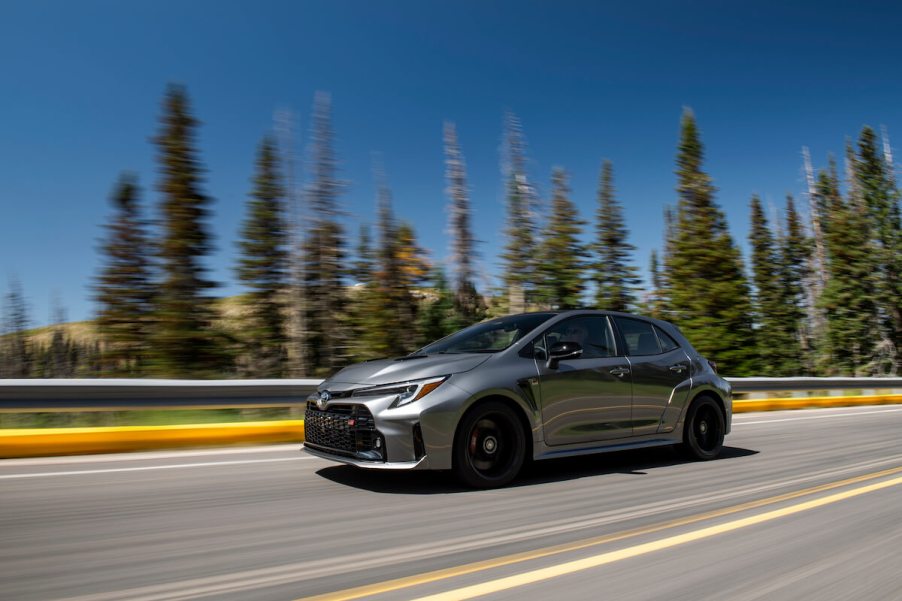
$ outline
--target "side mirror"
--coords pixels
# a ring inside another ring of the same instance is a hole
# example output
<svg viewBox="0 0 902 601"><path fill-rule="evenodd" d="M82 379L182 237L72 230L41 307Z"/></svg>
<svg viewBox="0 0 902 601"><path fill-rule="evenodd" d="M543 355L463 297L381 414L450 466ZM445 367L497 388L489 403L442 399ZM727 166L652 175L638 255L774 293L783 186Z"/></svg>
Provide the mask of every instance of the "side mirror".
<svg viewBox="0 0 902 601"><path fill-rule="evenodd" d="M553 344L550 349L548 354L547 367L550 369L556 369L559 361L563 360L579 358L583 354L583 349L580 344L570 341L561 341Z"/></svg>

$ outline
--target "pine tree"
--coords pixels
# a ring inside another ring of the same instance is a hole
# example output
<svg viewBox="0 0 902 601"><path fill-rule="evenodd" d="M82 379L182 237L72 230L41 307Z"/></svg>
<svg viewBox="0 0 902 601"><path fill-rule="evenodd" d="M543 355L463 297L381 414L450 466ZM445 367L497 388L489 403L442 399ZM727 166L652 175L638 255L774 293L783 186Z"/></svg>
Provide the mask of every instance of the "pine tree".
<svg viewBox="0 0 902 601"><path fill-rule="evenodd" d="M412 351L417 343L417 333L410 325L416 323L418 309L413 290L423 279L427 268L421 263L423 251L417 245L412 228L406 224L397 224L392 208L391 193L381 166L376 166L379 225L379 249L374 280L359 297L360 307L358 321L360 329L358 355L368 358L403 355Z"/></svg>
<svg viewBox="0 0 902 601"><path fill-rule="evenodd" d="M613 168L610 161L605 160L602 165L599 183L598 204L596 215L596 242L594 246L596 262L596 306L601 309L617 311L628 311L636 302L635 291L640 282L634 266L630 265L631 255L636 248L627 242L628 234L622 214L622 209L615 196L613 181Z"/></svg>
<svg viewBox="0 0 902 601"><path fill-rule="evenodd" d="M402 346L401 350L406 354L416 349L417 333L406 324L416 323L419 311L419 305L417 299L419 289L427 282L431 269L426 252L418 243L415 230L412 225L406 222L401 222L396 230L397 240L395 247L400 278L395 294L394 304L397 308L398 321L397 325L400 331L396 332L397 339Z"/></svg>
<svg viewBox="0 0 902 601"><path fill-rule="evenodd" d="M661 316L666 316L669 304L668 300L669 296L669 277L667 269L676 239L676 217L674 208L668 204L664 209L663 216L665 226L662 253L660 257L656 257L658 260L658 283L656 286L658 301L658 311Z"/></svg>
<svg viewBox="0 0 902 601"><path fill-rule="evenodd" d="M66 321L66 313L58 297L54 295L52 302L51 322L53 326L50 342L47 349L43 377L56 378L68 378L74 376L73 367L68 360L69 347L71 346L71 341L64 330L64 325Z"/></svg>
<svg viewBox="0 0 902 601"><path fill-rule="evenodd" d="M815 174L807 147L803 147L803 157L809 205L809 222L811 234L811 246L804 268L806 275L803 281L805 314L803 342L808 351L805 363L806 370L818 374L828 372L830 358L827 317L821 300L829 274L827 251L826 232L829 225L829 206L832 206L832 200L824 197L819 182L820 176ZM839 195L839 178L835 158L830 155L827 176L836 183L835 192Z"/></svg>
<svg viewBox="0 0 902 601"><path fill-rule="evenodd" d="M361 224L359 230L359 235L358 244L354 266L354 278L357 284L366 286L372 283L374 279L374 261L370 229L367 224Z"/></svg>
<svg viewBox="0 0 902 601"><path fill-rule="evenodd" d="M506 183L507 222L505 232L507 242L501 257L504 262L504 280L509 300L509 310L514 314L525 310L534 284L535 236L535 226L533 215L535 193L528 180L526 169L525 144L519 119L512 112L505 112L505 119L502 173Z"/></svg>
<svg viewBox="0 0 902 601"><path fill-rule="evenodd" d="M241 254L236 271L239 281L251 290L248 296L249 311L242 329L246 356L250 363L244 371L249 376L261 378L277 378L283 376L285 355L285 294L287 290L288 248L288 232L285 220L285 193L282 183L275 143L267 136L260 144L256 165L256 172L238 247Z"/></svg>
<svg viewBox="0 0 902 601"><path fill-rule="evenodd" d="M759 198L756 194L751 199L751 224L749 238L751 249L751 263L755 293L754 298L755 320L758 326L757 335L759 366L765 373L776 376L784 375L783 365L786 358L786 348L791 339L787 335L787 329L783 317L783 297L780 282L780 265L778 253Z"/></svg>
<svg viewBox="0 0 902 601"><path fill-rule="evenodd" d="M352 329L351 346L351 358L355 361L364 361L388 355L383 343L383 330L385 309L382 297L379 293L379 270L372 246L369 227L362 223L359 232L359 237L354 272L355 285L348 300L348 311Z"/></svg>
<svg viewBox="0 0 902 601"><path fill-rule="evenodd" d="M344 284L345 268L345 245L343 229L338 219L340 214L338 200L345 183L338 178L338 164L334 146L334 136L331 120L331 100L328 94L319 92L315 97L310 166L312 177L307 193L308 205L312 213L312 220L305 244L305 296L308 300L306 322L310 372L324 375L335 371L347 361L349 343L347 339Z"/></svg>
<svg viewBox="0 0 902 601"><path fill-rule="evenodd" d="M754 372L756 351L752 327L748 285L743 270L742 258L729 233L725 217L714 199L715 189L710 178L703 170L703 149L694 115L687 109L682 116L681 135L677 159L678 193L679 201L666 261L668 296L668 315L682 330L698 350L721 365L724 372L731 376L748 375Z"/></svg>
<svg viewBox="0 0 902 601"><path fill-rule="evenodd" d="M286 321L286 375L295 378L307 377L308 355L306 320L307 319L304 272L305 268L304 253L305 229L303 210L304 195L300 193L295 176L296 169L294 125L295 121L294 114L288 110L282 110L275 113L274 124L278 140L280 159L284 174L289 246L289 280L288 309Z"/></svg>
<svg viewBox="0 0 902 601"><path fill-rule="evenodd" d="M902 349L902 282L902 226L899 213L899 193L893 182L892 166L886 165L879 151L875 131L866 125L861 132L858 143L858 155L852 159L855 184L867 213L873 249L872 266L877 279L877 299L883 334L893 347L891 354L896 357L896 350Z"/></svg>
<svg viewBox="0 0 902 601"><path fill-rule="evenodd" d="M539 296L544 305L563 309L576 308L582 305L582 297L585 286L584 275L588 254L587 250L580 240L581 229L586 223L580 219L576 208L570 199L567 173L562 168L555 168L552 177L551 215L542 238L542 245L539 251Z"/></svg>
<svg viewBox="0 0 902 601"><path fill-rule="evenodd" d="M380 165L377 169L378 190L377 199L379 216L380 260L376 290L377 307L373 314L377 321L372 333L378 337L377 345L385 350L385 354L393 356L404 354L414 349L416 335L408 326L414 319L416 311L410 282L405 278L401 246L400 227L396 220L392 204L392 195L383 169Z"/></svg>
<svg viewBox="0 0 902 601"><path fill-rule="evenodd" d="M809 258L811 254L811 242L805 233L800 215L796 211L793 196L787 195L786 202L785 233L779 243L778 253L779 263L779 279L781 286L781 324L786 334L784 345L782 371L781 375L790 376L813 372L814 362L805 357L805 349L811 349L813 342L805 327L806 313L805 283L809 276Z"/></svg>
<svg viewBox="0 0 902 601"><path fill-rule="evenodd" d="M10 277L8 290L4 298L2 332L3 336L0 340L0 377L7 378L24 378L31 377L32 373L34 354L32 346L25 332L29 325L27 305L19 278Z"/></svg>
<svg viewBox="0 0 902 601"><path fill-rule="evenodd" d="M51 339L48 350L47 372L44 377L55 378L63 378L72 377L73 374L69 373L66 357L67 351L68 341L61 327L55 327L52 332Z"/></svg>
<svg viewBox="0 0 902 601"><path fill-rule="evenodd" d="M397 229L397 243L396 248L400 269L401 283L402 287L411 292L417 287L423 284L428 278L431 266L426 257L426 251L418 244L416 233L412 225L406 222L402 222Z"/></svg>
<svg viewBox="0 0 902 601"><path fill-rule="evenodd" d="M663 287L663 281L656 249L652 249L650 257L650 268L651 280L653 288L657 290Z"/></svg>
<svg viewBox="0 0 902 601"><path fill-rule="evenodd" d="M482 320L485 314L485 302L476 289L474 282L474 273L475 242L471 227L471 209L467 183L465 162L460 148L454 123L444 122L444 141L446 161L447 194L449 199L450 229L452 236L452 264L455 268L455 306L464 325Z"/></svg>
<svg viewBox="0 0 902 601"><path fill-rule="evenodd" d="M198 123L190 113L187 92L181 86L170 86L164 99L160 133L155 140L158 146L161 177L158 190L162 193L162 238L158 248L162 278L154 297L154 329L151 346L153 358L151 368L155 374L180 377L203 376L216 373L221 363L211 323L213 317L210 298L205 294L217 285L208 278L204 259L212 250L212 238L207 225L212 200L201 191L201 167L194 145L194 131Z"/></svg>
<svg viewBox="0 0 902 601"><path fill-rule="evenodd" d="M435 295L434 299L426 302L418 317L417 327L418 337L417 345L422 346L442 338L463 327L454 306L454 292L449 288L446 276L440 267L436 267L431 274L431 278Z"/></svg>
<svg viewBox="0 0 902 601"><path fill-rule="evenodd" d="M416 311L410 286L404 277L404 266L401 250L400 227L397 222L392 204L392 195L383 168L379 167L378 171L379 187L378 191L380 260L377 292L380 305L380 312L375 314L381 319L376 328L382 338L381 343L389 356L401 355L413 350L415 335L406 325L413 322Z"/></svg>
<svg viewBox="0 0 902 601"><path fill-rule="evenodd" d="M651 287L646 294L644 303L643 312L647 312L650 316L661 319L664 319L663 310L663 278L656 248L652 249L650 254L649 271Z"/></svg>
<svg viewBox="0 0 902 601"><path fill-rule="evenodd" d="M870 238L867 209L851 189L849 201L844 201L839 192L839 182L834 173L820 172L818 179L818 192L827 206L825 234L828 273L827 284L818 303L825 311L827 322L827 355L822 359L827 375L868 375L873 369L873 365L869 365L874 356L876 332L879 326L876 297L877 282L872 267L872 256L875 251Z"/></svg>
<svg viewBox="0 0 902 601"><path fill-rule="evenodd" d="M146 224L140 209L136 178L129 174L123 174L117 183L111 199L115 211L107 227L107 236L101 247L104 263L95 285L95 300L99 304L96 323L106 345L103 370L107 375L138 376L144 372L150 331L153 290L151 251Z"/></svg>

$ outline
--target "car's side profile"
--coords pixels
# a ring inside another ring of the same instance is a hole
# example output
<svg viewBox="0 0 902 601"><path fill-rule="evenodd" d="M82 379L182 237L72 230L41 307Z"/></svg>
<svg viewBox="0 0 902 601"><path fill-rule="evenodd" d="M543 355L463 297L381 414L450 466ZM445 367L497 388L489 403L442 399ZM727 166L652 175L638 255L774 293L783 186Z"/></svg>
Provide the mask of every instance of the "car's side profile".
<svg viewBox="0 0 902 601"><path fill-rule="evenodd" d="M675 326L664 321L622 313L588 310L529 313L498 318L469 327L402 358L371 361L349 366L322 383L308 401L305 416L305 449L311 454L365 468L453 470L463 483L476 487L502 486L512 480L526 461L660 445L679 445L694 459L716 458L731 427L732 407L731 388L710 363L695 350Z"/></svg>

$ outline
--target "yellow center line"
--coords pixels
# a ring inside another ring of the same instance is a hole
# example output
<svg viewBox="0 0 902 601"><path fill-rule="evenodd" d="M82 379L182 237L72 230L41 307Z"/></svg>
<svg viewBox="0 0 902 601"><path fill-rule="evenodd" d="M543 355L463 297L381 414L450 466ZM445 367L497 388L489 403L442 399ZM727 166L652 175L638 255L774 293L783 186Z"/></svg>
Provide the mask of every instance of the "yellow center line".
<svg viewBox="0 0 902 601"><path fill-rule="evenodd" d="M901 466L775 496L648 526L557 545L537 550L517 553L496 558L423 573L310 597L306 597L297 601L346 601L408 588L510 565L574 551L703 521L834 489L902 472Z"/></svg>
<svg viewBox="0 0 902 601"><path fill-rule="evenodd" d="M421 597L414 601L459 601L489 594L601 566L618 561L669 548L758 524L812 509L878 490L902 484L902 476L867 485L752 516L735 520L658 540L555 565L452 590L447 592Z"/></svg>

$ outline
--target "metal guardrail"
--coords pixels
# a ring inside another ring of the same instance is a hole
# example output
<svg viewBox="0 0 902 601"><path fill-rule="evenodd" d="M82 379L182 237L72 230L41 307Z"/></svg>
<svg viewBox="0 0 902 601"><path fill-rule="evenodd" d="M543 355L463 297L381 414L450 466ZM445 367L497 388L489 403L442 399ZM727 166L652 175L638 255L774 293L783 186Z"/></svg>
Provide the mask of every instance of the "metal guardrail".
<svg viewBox="0 0 902 601"><path fill-rule="evenodd" d="M307 397L323 381L315 379L245 380L56 379L0 379L0 412L115 411L147 409L194 409L292 407L301 406ZM902 389L902 378L726 378L731 382L735 394L763 392L854 390L891 390Z"/></svg>
<svg viewBox="0 0 902 601"><path fill-rule="evenodd" d="M0 379L0 412L51 411L106 411L152 409L197 409L286 407L301 406L307 397L323 381L316 379L241 380L68 379Z"/></svg>
<svg viewBox="0 0 902 601"><path fill-rule="evenodd" d="M795 377L783 378L752 377L748 378L725 378L731 383L734 393L798 391L866 390L885 390L902 389L902 378L896 377Z"/></svg>

